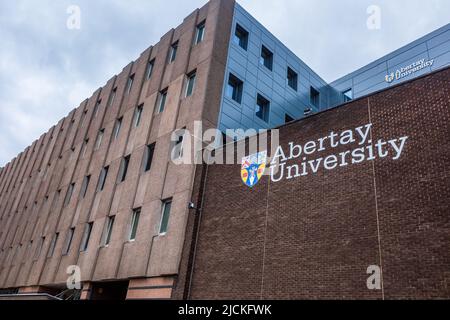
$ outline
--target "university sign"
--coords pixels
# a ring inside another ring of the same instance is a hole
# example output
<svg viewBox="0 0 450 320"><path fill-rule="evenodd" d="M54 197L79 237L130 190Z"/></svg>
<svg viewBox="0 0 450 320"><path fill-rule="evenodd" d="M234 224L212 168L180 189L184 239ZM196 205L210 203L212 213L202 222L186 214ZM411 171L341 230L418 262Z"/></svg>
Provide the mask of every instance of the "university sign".
<svg viewBox="0 0 450 320"><path fill-rule="evenodd" d="M425 68L430 67L434 64L434 60L427 60L424 58L422 59L417 61L405 67L403 67L385 76L385 81L389 83L391 83L394 81L402 79L412 74L416 73Z"/></svg>
<svg viewBox="0 0 450 320"><path fill-rule="evenodd" d="M252 187L257 184L263 174L266 164L269 168L271 181L275 183L285 180L298 178L313 174L317 174L320 169L332 170L369 161L386 158L395 161L400 159L406 146L408 140L408 136L386 140L384 139L373 140L372 135L372 124L368 124L351 130L347 130L340 132L333 132L316 140L309 141L303 144L298 144L291 142L285 147L279 145L271 159L267 160L267 164L263 161L268 158L266 152L258 153L242 159L242 166L241 173L243 181L248 187ZM346 151L334 152L328 152L340 148Z"/></svg>

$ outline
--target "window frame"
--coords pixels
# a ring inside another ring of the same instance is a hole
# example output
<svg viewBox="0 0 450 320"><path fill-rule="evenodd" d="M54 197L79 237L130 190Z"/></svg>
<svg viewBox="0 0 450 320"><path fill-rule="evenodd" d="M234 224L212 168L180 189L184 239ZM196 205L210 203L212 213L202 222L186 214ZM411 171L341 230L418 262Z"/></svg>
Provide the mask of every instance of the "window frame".
<svg viewBox="0 0 450 320"><path fill-rule="evenodd" d="M168 198L170 199L163 200L162 205L161 217L159 227L159 233L158 231L159 236L163 236L167 234L169 225L169 221L172 207L173 200L172 198ZM163 222L165 221L165 230L163 230ZM166 209L169 204L169 208L168 212L166 212ZM167 214L167 218L166 221L164 218L166 217L166 213Z"/></svg>
<svg viewBox="0 0 450 320"><path fill-rule="evenodd" d="M261 94L258 93L257 96L256 102L257 110L255 112L255 116L259 119L267 123L269 123L270 119L270 110L271 102ZM262 114L262 117L258 116L258 114L261 110ZM261 106L260 102L264 103ZM260 109L259 111L258 109L259 107Z"/></svg>
<svg viewBox="0 0 450 320"><path fill-rule="evenodd" d="M197 23L196 29L195 40L194 44L196 45L200 44L204 40L206 28L206 20L203 20L203 21L198 24ZM200 35L200 39L199 37Z"/></svg>
<svg viewBox="0 0 450 320"><path fill-rule="evenodd" d="M298 92L298 74L295 70L288 66L287 69L287 83L289 87L297 92ZM292 87L291 82L291 78L294 77L295 81L294 85Z"/></svg>
<svg viewBox="0 0 450 320"><path fill-rule="evenodd" d="M232 73L230 73L228 78L227 89L227 96L231 99L237 103L242 104L243 90L244 83L242 80ZM232 93L230 97L229 92L231 86Z"/></svg>
<svg viewBox="0 0 450 320"><path fill-rule="evenodd" d="M142 208L137 208L132 211L132 215L129 232L128 237L128 241L133 242L135 241L137 237L137 233L138 229L140 216L141 214Z"/></svg>
<svg viewBox="0 0 450 320"><path fill-rule="evenodd" d="M187 77L185 93L185 98L191 97L194 93L197 81L197 71L195 70L191 72L185 77Z"/></svg>
<svg viewBox="0 0 450 320"><path fill-rule="evenodd" d="M236 23L235 30L233 36L233 42L242 49L246 51L248 50L249 34L249 32L243 27L238 23ZM239 35L238 36L238 31L241 34Z"/></svg>
<svg viewBox="0 0 450 320"><path fill-rule="evenodd" d="M272 72L273 70L274 54L267 46L263 45L261 47L260 62L263 66Z"/></svg>

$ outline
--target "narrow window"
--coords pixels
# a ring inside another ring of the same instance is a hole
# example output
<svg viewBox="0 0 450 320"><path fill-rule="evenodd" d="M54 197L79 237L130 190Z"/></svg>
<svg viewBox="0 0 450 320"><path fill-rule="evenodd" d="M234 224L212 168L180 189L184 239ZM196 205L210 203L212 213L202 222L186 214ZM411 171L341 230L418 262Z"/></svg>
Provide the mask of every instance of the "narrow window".
<svg viewBox="0 0 450 320"><path fill-rule="evenodd" d="M101 105L101 100L98 100L95 105L94 107L94 111L93 112L94 118L97 117L99 109L100 103Z"/></svg>
<svg viewBox="0 0 450 320"><path fill-rule="evenodd" d="M114 134L114 139L117 139L119 135L121 129L123 118L122 116L121 118L117 119L115 124L114 131L113 136Z"/></svg>
<svg viewBox="0 0 450 320"><path fill-rule="evenodd" d="M172 160L176 160L182 158L183 156L183 144L185 132L187 130L183 129L176 132L176 134L177 138L175 142L174 146L172 150L172 156L171 154Z"/></svg>
<svg viewBox="0 0 450 320"><path fill-rule="evenodd" d="M84 110L81 117L80 121L81 125L81 127L84 127L85 123L88 110Z"/></svg>
<svg viewBox="0 0 450 320"><path fill-rule="evenodd" d="M342 93L342 94L344 98L344 102L348 102L353 100L353 91L350 87L350 89L346 90L343 92Z"/></svg>
<svg viewBox="0 0 450 320"><path fill-rule="evenodd" d="M119 177L118 182L120 183L124 181L125 181L127 173L130 160L130 155L129 155L122 159L119 172Z"/></svg>
<svg viewBox="0 0 450 320"><path fill-rule="evenodd" d="M204 38L205 30L205 21L204 21L197 25L196 31L195 44L198 44L202 42Z"/></svg>
<svg viewBox="0 0 450 320"><path fill-rule="evenodd" d="M162 215L161 219L160 226L159 234L162 235L166 234L168 230L168 225L171 208L172 200L170 199L168 200L163 201L162 211Z"/></svg>
<svg viewBox="0 0 450 320"><path fill-rule="evenodd" d="M196 81L196 71L192 71L187 77L186 93L185 96L188 97L192 95L195 87Z"/></svg>
<svg viewBox="0 0 450 320"><path fill-rule="evenodd" d="M129 236L129 240L132 241L136 239L137 229L138 227L141 210L141 208L140 208L133 210L131 223L130 228Z"/></svg>
<svg viewBox="0 0 450 320"><path fill-rule="evenodd" d="M86 224L83 236L81 245L80 252L84 252L87 251L91 234L93 226L93 222Z"/></svg>
<svg viewBox="0 0 450 320"><path fill-rule="evenodd" d="M86 176L83 181L80 194L81 198L85 198L90 181L91 176L89 175L90 176Z"/></svg>
<svg viewBox="0 0 450 320"><path fill-rule="evenodd" d="M114 88L111 93L109 97L109 98L108 102L107 107L111 107L114 102L117 90L117 88Z"/></svg>
<svg viewBox="0 0 450 320"><path fill-rule="evenodd" d="M298 74L293 70L289 67L288 67L287 71L287 75L288 85L293 89L296 91L298 90Z"/></svg>
<svg viewBox="0 0 450 320"><path fill-rule="evenodd" d="M177 55L178 45L178 41L173 44L172 45L170 51L169 59L169 63L171 63L175 61Z"/></svg>
<svg viewBox="0 0 450 320"><path fill-rule="evenodd" d="M261 51L261 61L260 59L261 64L265 66L268 69L272 71L273 65L273 54L268 48L263 45Z"/></svg>
<svg viewBox="0 0 450 320"><path fill-rule="evenodd" d="M35 253L34 260L37 260L39 257L41 253L43 245L45 241L45 237L41 237L40 241L38 245L38 247Z"/></svg>
<svg viewBox="0 0 450 320"><path fill-rule="evenodd" d="M154 59L148 62L146 71L145 76L146 80L149 80L151 77L153 72L155 60Z"/></svg>
<svg viewBox="0 0 450 320"><path fill-rule="evenodd" d="M155 143L152 144L147 146L144 156L144 172L148 172L151 168L153 158L155 147Z"/></svg>
<svg viewBox="0 0 450 320"><path fill-rule="evenodd" d="M89 139L85 139L83 143L83 147L82 147L83 149L81 153L82 153L82 157L84 158L86 154L87 148L89 141Z"/></svg>
<svg viewBox="0 0 450 320"><path fill-rule="evenodd" d="M131 91L133 84L135 75L133 73L128 79L126 88L126 92L128 95Z"/></svg>
<svg viewBox="0 0 450 320"><path fill-rule="evenodd" d="M75 184L76 183L71 183L69 187L67 192L66 195L64 202L64 207L65 207L69 204L74 190Z"/></svg>
<svg viewBox="0 0 450 320"><path fill-rule="evenodd" d="M238 78L234 75L230 73L229 78L227 89L227 94L230 98L239 103L241 103L242 99L243 89L243 82Z"/></svg>
<svg viewBox="0 0 450 320"><path fill-rule="evenodd" d="M71 228L67 236L63 251L63 255L67 255L69 253L73 238L74 234L75 228Z"/></svg>
<svg viewBox="0 0 450 320"><path fill-rule="evenodd" d="M159 106L158 109L158 113L162 113L164 111L167 98L168 90L169 89L165 89L160 92Z"/></svg>
<svg viewBox="0 0 450 320"><path fill-rule="evenodd" d="M287 114L285 114L285 123L288 123L294 121L294 118Z"/></svg>
<svg viewBox="0 0 450 320"><path fill-rule="evenodd" d="M98 186L97 190L98 192L103 191L105 184L109 169L109 166L105 167L104 167L101 172L99 178Z"/></svg>
<svg viewBox="0 0 450 320"><path fill-rule="evenodd" d="M256 116L262 120L266 122L269 122L270 104L270 102L262 96L259 94L258 93L257 100L257 105Z"/></svg>
<svg viewBox="0 0 450 320"><path fill-rule="evenodd" d="M110 216L112 217L108 217L107 222L104 239L103 242L103 246L108 246L110 243L112 233L114 224L115 216Z"/></svg>
<svg viewBox="0 0 450 320"><path fill-rule="evenodd" d="M54 253L57 242L59 237L59 233L56 233L53 238L49 249L48 256L46 257L52 257Z"/></svg>
<svg viewBox="0 0 450 320"><path fill-rule="evenodd" d="M248 44L249 33L241 26L238 24L237 23L235 33L233 39L234 43L238 45L245 50L247 50Z"/></svg>
<svg viewBox="0 0 450 320"><path fill-rule="evenodd" d="M100 147L102 143L103 138L105 130L106 129L101 129L98 134L95 147L95 150L98 150Z"/></svg>
<svg viewBox="0 0 450 320"><path fill-rule="evenodd" d="M320 101L320 92L318 90L311 86L310 89L310 102L313 106L318 107L319 107Z"/></svg>
<svg viewBox="0 0 450 320"><path fill-rule="evenodd" d="M134 116L134 126L137 127L139 126L141 121L143 110L144 104L141 104L136 108Z"/></svg>

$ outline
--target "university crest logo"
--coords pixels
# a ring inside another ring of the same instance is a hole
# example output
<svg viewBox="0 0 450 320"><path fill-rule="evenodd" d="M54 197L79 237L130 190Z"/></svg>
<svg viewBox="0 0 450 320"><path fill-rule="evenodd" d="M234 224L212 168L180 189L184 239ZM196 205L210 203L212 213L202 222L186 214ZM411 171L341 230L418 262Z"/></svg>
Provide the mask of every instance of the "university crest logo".
<svg viewBox="0 0 450 320"><path fill-rule="evenodd" d="M267 159L267 151L262 152L258 153L242 158L241 177L244 184L251 188L255 186L259 181L264 173L266 167Z"/></svg>

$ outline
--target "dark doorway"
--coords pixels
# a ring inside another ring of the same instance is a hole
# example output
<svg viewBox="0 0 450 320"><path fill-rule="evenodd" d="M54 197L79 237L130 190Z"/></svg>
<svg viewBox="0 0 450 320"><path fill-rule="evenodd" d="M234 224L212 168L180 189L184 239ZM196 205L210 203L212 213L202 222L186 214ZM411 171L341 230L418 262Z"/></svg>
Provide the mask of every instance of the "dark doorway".
<svg viewBox="0 0 450 320"><path fill-rule="evenodd" d="M123 281L119 282L110 282L94 283L92 286L91 296L90 299L93 300L125 300L127 295L128 286L129 282L127 281Z"/></svg>

